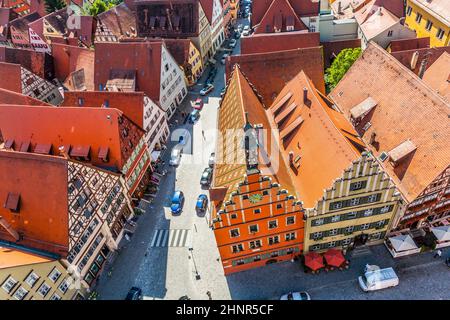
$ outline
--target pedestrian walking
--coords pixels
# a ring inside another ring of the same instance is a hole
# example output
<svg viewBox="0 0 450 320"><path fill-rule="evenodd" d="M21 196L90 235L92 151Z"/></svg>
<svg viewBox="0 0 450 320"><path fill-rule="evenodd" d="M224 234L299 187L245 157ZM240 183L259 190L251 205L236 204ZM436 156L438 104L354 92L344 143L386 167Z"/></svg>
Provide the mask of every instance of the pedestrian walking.
<svg viewBox="0 0 450 320"><path fill-rule="evenodd" d="M439 258L442 256L442 251L441 250L437 250L434 256L434 258L440 257Z"/></svg>
<svg viewBox="0 0 450 320"><path fill-rule="evenodd" d="M211 300L212 300L211 292L209 291L206 292L206 293L210 301Z"/></svg>
<svg viewBox="0 0 450 320"><path fill-rule="evenodd" d="M202 130L202 134L204 141L206 139L205 136L204 130Z"/></svg>

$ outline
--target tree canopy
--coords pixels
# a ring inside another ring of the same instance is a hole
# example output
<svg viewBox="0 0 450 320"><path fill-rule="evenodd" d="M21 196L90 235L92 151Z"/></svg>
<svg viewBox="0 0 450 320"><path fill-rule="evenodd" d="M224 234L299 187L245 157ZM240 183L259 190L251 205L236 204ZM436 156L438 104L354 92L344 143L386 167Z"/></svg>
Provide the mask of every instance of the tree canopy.
<svg viewBox="0 0 450 320"><path fill-rule="evenodd" d="M45 8L47 13L51 13L66 7L66 2L63 0L45 0Z"/></svg>
<svg viewBox="0 0 450 320"><path fill-rule="evenodd" d="M360 56L362 51L361 48L349 48L341 51L337 56L329 68L325 71L325 81L327 92L331 91L338 83L356 60Z"/></svg>

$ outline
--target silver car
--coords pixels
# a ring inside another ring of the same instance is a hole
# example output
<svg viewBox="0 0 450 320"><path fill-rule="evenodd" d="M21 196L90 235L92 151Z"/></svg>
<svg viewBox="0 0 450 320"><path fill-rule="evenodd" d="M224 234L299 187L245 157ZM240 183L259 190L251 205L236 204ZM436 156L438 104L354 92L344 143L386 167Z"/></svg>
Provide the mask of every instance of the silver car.
<svg viewBox="0 0 450 320"><path fill-rule="evenodd" d="M171 157L169 163L172 166L177 166L179 165L181 160L181 156L183 151L182 147L179 145L178 145L174 147L171 152Z"/></svg>
<svg viewBox="0 0 450 320"><path fill-rule="evenodd" d="M311 299L310 295L306 292L291 292L282 296L281 296L280 300L311 300Z"/></svg>

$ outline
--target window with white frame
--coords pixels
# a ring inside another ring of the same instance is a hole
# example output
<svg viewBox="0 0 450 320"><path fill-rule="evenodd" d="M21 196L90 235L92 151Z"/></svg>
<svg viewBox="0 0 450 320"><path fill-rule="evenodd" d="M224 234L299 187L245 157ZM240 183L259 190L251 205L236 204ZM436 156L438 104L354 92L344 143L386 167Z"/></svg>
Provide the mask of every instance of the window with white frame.
<svg viewBox="0 0 450 320"><path fill-rule="evenodd" d="M329 236L334 236L338 234L338 229L331 229L333 230L329 230Z"/></svg>
<svg viewBox="0 0 450 320"><path fill-rule="evenodd" d="M428 31L430 31L432 27L433 24L431 20L427 20L426 29Z"/></svg>
<svg viewBox="0 0 450 320"><path fill-rule="evenodd" d="M313 239L318 239L322 238L323 233L321 232L316 232L314 233L313 234Z"/></svg>
<svg viewBox="0 0 450 320"><path fill-rule="evenodd" d="M258 232L258 225L250 225L249 227L249 231L250 233L254 233Z"/></svg>
<svg viewBox="0 0 450 320"><path fill-rule="evenodd" d="M239 230L240 229L234 229L230 230L230 236L233 237L238 237L240 235Z"/></svg>
<svg viewBox="0 0 450 320"><path fill-rule="evenodd" d="M13 296L16 300L23 300L28 293L29 291L22 287L19 287L16 291Z"/></svg>
<svg viewBox="0 0 450 320"><path fill-rule="evenodd" d="M323 224L324 223L324 219L322 218L318 219L316 219L313 221L315 226L318 226Z"/></svg>
<svg viewBox="0 0 450 320"><path fill-rule="evenodd" d="M436 36L439 40L442 40L444 36L445 33L444 30L443 30L440 28L439 28L437 33Z"/></svg>
<svg viewBox="0 0 450 320"><path fill-rule="evenodd" d="M273 221L269 221L268 224L269 229L272 229L277 228L278 225L277 220L271 220Z"/></svg>
<svg viewBox="0 0 450 320"><path fill-rule="evenodd" d="M38 293L43 297L45 297L47 295L50 290L50 286L48 285L44 282L40 287L39 286Z"/></svg>
<svg viewBox="0 0 450 320"><path fill-rule="evenodd" d="M285 236L285 240L288 241L294 240L296 239L296 235L295 232L290 232L292 233L287 233Z"/></svg>
<svg viewBox="0 0 450 320"><path fill-rule="evenodd" d="M365 230L369 229L370 225L371 224L364 224L362 225L361 226L361 230Z"/></svg>
<svg viewBox="0 0 450 320"><path fill-rule="evenodd" d="M393 33L393 30L389 30L387 35L388 37L392 37Z"/></svg>
<svg viewBox="0 0 450 320"><path fill-rule="evenodd" d="M232 247L232 251L233 253L237 253L243 251L244 249L242 244L236 244L238 245L233 245Z"/></svg>
<svg viewBox="0 0 450 320"><path fill-rule="evenodd" d="M61 298L58 294L54 293L51 297L50 300L61 300Z"/></svg>
<svg viewBox="0 0 450 320"><path fill-rule="evenodd" d="M295 217L293 216L289 216L291 217L287 217L286 220L286 225L290 225L295 223Z"/></svg>
<svg viewBox="0 0 450 320"><path fill-rule="evenodd" d="M376 224L377 227L380 228L384 226L385 222L384 220L380 220L382 221L378 221Z"/></svg>
<svg viewBox="0 0 450 320"><path fill-rule="evenodd" d="M267 238L269 239L269 245L271 245L276 244L280 242L279 240L279 236L278 235L276 236Z"/></svg>
<svg viewBox="0 0 450 320"><path fill-rule="evenodd" d="M354 198L350 200L350 204L351 206L358 205L360 200L359 198Z"/></svg>
<svg viewBox="0 0 450 320"><path fill-rule="evenodd" d="M342 245L344 246L350 244L352 242L352 238L347 238L343 240L342 241Z"/></svg>
<svg viewBox="0 0 450 320"><path fill-rule="evenodd" d="M51 281L55 283L59 278L61 276L61 272L55 267L51 272L48 277Z"/></svg>
<svg viewBox="0 0 450 320"><path fill-rule="evenodd" d="M329 248L332 248L336 246L336 241L331 241L333 242L329 242L328 245Z"/></svg>
<svg viewBox="0 0 450 320"><path fill-rule="evenodd" d="M17 283L17 280L16 280L10 276L9 276L3 284L2 286L3 290L4 290L8 293L10 293L13 288Z"/></svg>
<svg viewBox="0 0 450 320"><path fill-rule="evenodd" d="M385 206L380 209L380 213L385 213L389 211L389 206Z"/></svg>
<svg viewBox="0 0 450 320"><path fill-rule="evenodd" d="M367 217L372 215L373 211L374 210L370 208L370 209L365 210L363 215L365 216L363 217Z"/></svg>
<svg viewBox="0 0 450 320"><path fill-rule="evenodd" d="M58 288L62 293L66 293L69 287L69 283L67 279L66 279L62 281Z"/></svg>
<svg viewBox="0 0 450 320"><path fill-rule="evenodd" d="M254 240L256 241L251 241L250 240L249 245L251 249L255 249L261 247L262 245L262 244L261 240Z"/></svg>
<svg viewBox="0 0 450 320"><path fill-rule="evenodd" d="M334 216L331 217L331 222L336 222L340 221L340 216L338 215Z"/></svg>
<svg viewBox="0 0 450 320"><path fill-rule="evenodd" d="M25 280L25 284L26 283L31 287L33 287L35 283L36 283L39 278L39 276L35 273L33 271L31 272L30 273Z"/></svg>
<svg viewBox="0 0 450 320"><path fill-rule="evenodd" d="M406 12L407 15L410 16L412 12L412 7L410 6L408 6Z"/></svg>
<svg viewBox="0 0 450 320"><path fill-rule="evenodd" d="M349 233L353 232L354 228L354 226L350 226L346 227L345 231L348 233Z"/></svg>
<svg viewBox="0 0 450 320"><path fill-rule="evenodd" d="M369 203L377 201L377 194L373 194L374 195L371 195L368 197L368 201Z"/></svg>

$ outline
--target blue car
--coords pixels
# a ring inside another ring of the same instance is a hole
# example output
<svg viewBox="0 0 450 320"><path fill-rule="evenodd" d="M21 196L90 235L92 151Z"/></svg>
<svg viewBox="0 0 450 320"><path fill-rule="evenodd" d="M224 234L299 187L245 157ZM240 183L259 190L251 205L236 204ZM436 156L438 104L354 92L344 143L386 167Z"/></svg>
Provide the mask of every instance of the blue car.
<svg viewBox="0 0 450 320"><path fill-rule="evenodd" d="M199 110L196 109L192 111L189 117L189 122L193 124L199 119L200 115L200 114Z"/></svg>
<svg viewBox="0 0 450 320"><path fill-rule="evenodd" d="M202 212L206 211L207 206L208 204L208 200L207 195L203 194L200 194L197 200L196 205L196 209L198 212Z"/></svg>
<svg viewBox="0 0 450 320"><path fill-rule="evenodd" d="M184 195L182 191L175 191L171 201L171 210L172 214L177 214L181 213L184 203Z"/></svg>

